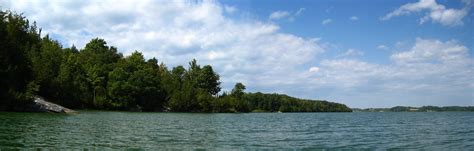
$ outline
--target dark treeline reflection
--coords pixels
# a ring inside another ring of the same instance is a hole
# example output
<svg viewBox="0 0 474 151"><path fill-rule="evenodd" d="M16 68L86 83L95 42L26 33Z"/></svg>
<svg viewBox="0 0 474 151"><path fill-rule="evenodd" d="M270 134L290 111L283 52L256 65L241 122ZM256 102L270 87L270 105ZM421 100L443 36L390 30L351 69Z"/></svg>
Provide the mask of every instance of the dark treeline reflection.
<svg viewBox="0 0 474 151"><path fill-rule="evenodd" d="M35 23L30 24L26 17L7 11L0 11L0 34L0 110L19 110L36 95L42 96L48 100L70 108L84 109L126 110L149 111L200 112L239 112L262 111L303 112L352 111L344 105L324 101L304 100L278 94L244 93L245 87L242 83L237 83L231 92L225 92L219 95L221 89L218 75L210 65L200 66L196 60L191 60L187 66L177 66L170 69L163 63L154 58L146 60L140 52L136 51L129 56L123 56L114 46L108 46L105 40L98 38L93 39L80 50L74 46L64 49L61 44L47 36L41 37L41 29L37 28Z"/></svg>

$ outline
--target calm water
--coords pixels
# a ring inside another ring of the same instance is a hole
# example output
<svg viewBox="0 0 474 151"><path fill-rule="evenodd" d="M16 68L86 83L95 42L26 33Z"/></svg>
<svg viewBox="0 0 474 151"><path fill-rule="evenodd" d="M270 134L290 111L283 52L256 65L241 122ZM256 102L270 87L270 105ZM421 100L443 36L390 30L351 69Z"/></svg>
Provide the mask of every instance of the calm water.
<svg viewBox="0 0 474 151"><path fill-rule="evenodd" d="M43 113L10 113L0 112L0 148L75 148L106 149L125 148L148 149L180 149L184 148L203 149L293 149L329 148L333 149L356 148L386 149L390 148L433 149L474 149L474 112L401 113L260 113L238 114L198 114L176 113L141 113L119 112L98 112L84 111L76 115L63 115Z"/></svg>

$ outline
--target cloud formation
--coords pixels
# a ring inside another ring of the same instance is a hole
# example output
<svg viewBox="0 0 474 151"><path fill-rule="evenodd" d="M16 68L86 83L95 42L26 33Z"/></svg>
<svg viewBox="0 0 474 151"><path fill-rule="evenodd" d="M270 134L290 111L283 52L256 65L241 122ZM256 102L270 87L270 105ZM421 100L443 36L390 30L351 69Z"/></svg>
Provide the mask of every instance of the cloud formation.
<svg viewBox="0 0 474 151"><path fill-rule="evenodd" d="M355 21L359 20L359 17L355 16L353 16L349 18L351 21Z"/></svg>
<svg viewBox="0 0 474 151"><path fill-rule="evenodd" d="M411 50L399 53L393 54L390 58L397 63L402 64L408 64L421 63L425 62L430 61L438 62L443 64L460 62L461 63L465 63L466 59L468 55L468 48L464 46L459 44L456 40L452 40L444 42L437 40L428 40L417 38L416 43Z"/></svg>
<svg viewBox="0 0 474 151"><path fill-rule="evenodd" d="M294 21L296 18L297 17L301 15L306 9L307 8L300 8L294 13L287 11L276 11L271 13L268 19L271 20L278 20L287 18L290 21Z"/></svg>
<svg viewBox="0 0 474 151"><path fill-rule="evenodd" d="M385 45L379 45L378 44L377 49L384 50L388 50L389 48Z"/></svg>
<svg viewBox="0 0 474 151"><path fill-rule="evenodd" d="M289 15L290 17L290 13L286 11L278 11L271 13L269 17L270 20L276 20L288 17Z"/></svg>
<svg viewBox="0 0 474 151"><path fill-rule="evenodd" d="M415 102L427 104L435 104L450 105L450 103L455 103L463 105L472 105L473 102L474 82L474 60L469 55L469 49L465 46L454 40L444 41L433 39L427 39L417 38L414 45L410 49L394 53L390 57L392 62L388 64L381 64L371 63L357 59L350 59L346 58L338 59L326 59L321 62L317 74L310 74L312 83L321 87L332 88L339 91L337 96L332 97L343 100L351 98L374 103L385 104L389 106L400 104L411 104ZM377 102L379 97L383 97L384 102ZM357 103L349 102L348 105L357 106ZM357 92L358 96L352 96L349 94Z"/></svg>
<svg viewBox="0 0 474 151"><path fill-rule="evenodd" d="M332 21L332 19L324 19L321 23L322 25L326 25L331 23Z"/></svg>
<svg viewBox="0 0 474 151"><path fill-rule="evenodd" d="M472 6L471 1L465 1L465 6L460 9L446 8L446 6L439 4L434 0L421 0L415 3L409 3L404 5L382 17L381 20L388 20L392 18L397 16L408 15L412 13L417 12L428 11L425 16L419 19L419 23L422 24L432 19L432 22L439 23L445 26L456 26L463 25L463 18L467 15L470 10Z"/></svg>
<svg viewBox="0 0 474 151"><path fill-rule="evenodd" d="M306 9L307 8L299 8L297 12L296 11L295 16L298 16L302 14Z"/></svg>
<svg viewBox="0 0 474 151"><path fill-rule="evenodd" d="M337 56L335 57L350 57L363 56L364 54L364 52L354 49L350 48L352 49L349 49L345 52L341 54L340 54Z"/></svg>

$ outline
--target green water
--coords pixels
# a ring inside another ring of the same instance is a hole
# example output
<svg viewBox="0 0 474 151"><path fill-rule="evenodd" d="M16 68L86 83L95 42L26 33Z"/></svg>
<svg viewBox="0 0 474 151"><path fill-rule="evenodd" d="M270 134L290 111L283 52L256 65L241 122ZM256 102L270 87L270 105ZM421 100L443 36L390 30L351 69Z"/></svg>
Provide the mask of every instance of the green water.
<svg viewBox="0 0 474 151"><path fill-rule="evenodd" d="M355 148L370 149L385 149L394 148L417 149L474 149L474 112L446 112L424 113L259 113L237 114L207 114L185 113L144 113L122 112L101 112L83 111L79 114L69 115L42 113L14 113L0 112L0 149L25 148L76 149L115 149L119 148L138 149L264 149L312 149L316 148L327 149L351 149Z"/></svg>

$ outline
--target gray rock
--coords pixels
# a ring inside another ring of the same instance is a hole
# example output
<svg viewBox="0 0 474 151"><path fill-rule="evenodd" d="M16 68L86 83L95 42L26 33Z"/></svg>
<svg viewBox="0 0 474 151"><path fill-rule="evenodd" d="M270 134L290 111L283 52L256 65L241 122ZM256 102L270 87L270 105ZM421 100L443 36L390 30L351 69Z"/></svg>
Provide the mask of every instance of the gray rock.
<svg viewBox="0 0 474 151"><path fill-rule="evenodd" d="M49 102L42 98L38 96L36 96L31 106L31 110L35 112L45 112L62 113L76 113L76 111L69 109L54 103Z"/></svg>

